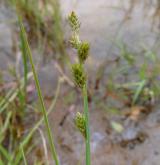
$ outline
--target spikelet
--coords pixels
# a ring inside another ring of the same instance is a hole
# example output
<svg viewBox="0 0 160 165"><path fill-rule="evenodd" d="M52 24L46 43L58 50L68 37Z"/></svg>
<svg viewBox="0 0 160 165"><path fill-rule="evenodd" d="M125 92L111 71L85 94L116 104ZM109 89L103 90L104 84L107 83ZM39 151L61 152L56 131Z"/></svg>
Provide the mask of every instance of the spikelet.
<svg viewBox="0 0 160 165"><path fill-rule="evenodd" d="M74 80L76 85L82 89L83 89L84 86L86 82L86 76L82 65L78 63L77 64L73 64L72 67L72 72Z"/></svg>
<svg viewBox="0 0 160 165"><path fill-rule="evenodd" d="M80 38L79 40L79 35L77 33L73 33L70 40L70 43L73 48L78 49L81 43Z"/></svg>
<svg viewBox="0 0 160 165"><path fill-rule="evenodd" d="M80 25L80 23L76 14L73 10L70 15L68 17L69 23L73 31L79 31Z"/></svg>
<svg viewBox="0 0 160 165"><path fill-rule="evenodd" d="M79 47L78 50L78 56L80 63L84 63L87 58L89 54L89 51L90 47L88 42L82 42Z"/></svg>
<svg viewBox="0 0 160 165"><path fill-rule="evenodd" d="M86 120L84 114L82 114L79 112L77 112L75 119L75 124L76 126L85 138L86 138Z"/></svg>

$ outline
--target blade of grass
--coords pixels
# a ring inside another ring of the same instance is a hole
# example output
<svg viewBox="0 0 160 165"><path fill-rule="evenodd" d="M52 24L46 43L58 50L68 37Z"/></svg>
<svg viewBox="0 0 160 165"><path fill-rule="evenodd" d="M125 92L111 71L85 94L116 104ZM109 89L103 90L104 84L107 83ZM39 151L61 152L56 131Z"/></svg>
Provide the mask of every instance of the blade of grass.
<svg viewBox="0 0 160 165"><path fill-rule="evenodd" d="M10 161L11 160L11 156L10 155L5 148L1 145L0 146L0 155L3 155L6 160Z"/></svg>
<svg viewBox="0 0 160 165"><path fill-rule="evenodd" d="M7 113L7 116L3 127L1 128L0 133L0 143L1 143L5 136L4 137L6 130L7 130L10 123L10 120L12 113L11 111Z"/></svg>
<svg viewBox="0 0 160 165"><path fill-rule="evenodd" d="M30 139L31 138L33 134L38 128L42 123L44 119L43 116L39 121L33 128L27 136L27 138L26 136L22 143L23 148L25 145L26 144L27 144ZM51 111L52 111L54 107L59 94L60 89L60 85L61 83L59 80L56 92L55 97L52 103L47 112L47 117Z"/></svg>
<svg viewBox="0 0 160 165"><path fill-rule="evenodd" d="M9 98L11 97L15 90L16 89L12 89L8 91L8 92L1 101L0 104L0 113L1 111L1 107L2 109L3 105L7 103Z"/></svg>
<svg viewBox="0 0 160 165"><path fill-rule="evenodd" d="M140 86L138 85L142 82L130 82L128 83L120 84L116 85L118 84L115 85L117 89L118 88L130 88Z"/></svg>
<svg viewBox="0 0 160 165"><path fill-rule="evenodd" d="M34 133L40 126L44 120L43 116L31 130L29 133L24 139L21 143L21 145L24 149L25 148L30 140ZM56 91L55 96L47 112L47 117L49 114L53 109L57 100L59 93L60 90L61 80L59 80L58 83ZM21 157L21 153L19 148L19 153L16 155L18 155L16 161L15 159L14 165L18 165L20 161Z"/></svg>
<svg viewBox="0 0 160 165"><path fill-rule="evenodd" d="M24 162L25 165L27 165L27 163L24 152L23 147L24 146L21 146L21 150Z"/></svg>
<svg viewBox="0 0 160 165"><path fill-rule="evenodd" d="M8 165L13 165L11 164L16 165L22 164L21 163L21 161L24 160L23 155L21 149L21 147L25 148L21 145L20 145L18 154L14 153L13 155L12 153L12 158L10 162L9 161ZM38 143L34 143L30 145L29 145L25 154L26 156L28 153L32 153L33 149L38 145ZM14 159L15 158L17 159Z"/></svg>
<svg viewBox="0 0 160 165"><path fill-rule="evenodd" d="M146 83L146 80L142 80L137 88L136 92L135 93L133 98L132 105L134 105L137 101L139 97L139 96L141 93Z"/></svg>
<svg viewBox="0 0 160 165"><path fill-rule="evenodd" d="M32 57L32 54L28 43L27 36L25 32L25 30L21 20L21 18L19 18L19 22L20 28L21 33L24 40L25 45L28 57L32 68L33 74L35 81L35 83L37 90L38 95L40 102L45 123L48 136L48 138L49 142L52 155L52 156L54 160L56 165L59 165L59 162L58 157L56 152L54 143L52 134L48 119L47 114L47 112L44 104L43 97L41 91L39 82L37 74L35 68Z"/></svg>
<svg viewBox="0 0 160 165"><path fill-rule="evenodd" d="M0 106L0 113L2 113L9 104L11 102L15 99L19 91L19 89L11 89L7 94L5 99L1 101ZM28 73L27 78L28 79L29 79L34 75L32 73ZM20 88L22 89L24 85L24 82L22 78L21 83L21 87Z"/></svg>
<svg viewBox="0 0 160 165"><path fill-rule="evenodd" d="M27 89L26 91L27 87L27 76L28 72L27 61L27 56L25 46L24 40L21 33L20 33L21 47L23 62L24 70L23 68L24 72L24 97L26 101L26 99Z"/></svg>

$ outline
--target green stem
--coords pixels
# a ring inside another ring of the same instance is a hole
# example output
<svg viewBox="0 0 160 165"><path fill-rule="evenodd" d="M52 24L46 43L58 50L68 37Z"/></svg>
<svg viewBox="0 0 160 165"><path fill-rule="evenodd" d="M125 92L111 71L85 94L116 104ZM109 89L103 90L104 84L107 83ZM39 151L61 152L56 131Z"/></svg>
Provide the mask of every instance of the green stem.
<svg viewBox="0 0 160 165"><path fill-rule="evenodd" d="M35 81L35 83L37 90L38 95L41 106L44 119L44 121L45 123L48 136L48 138L49 142L52 155L53 159L55 160L55 164L58 165L59 165L59 162L58 157L56 152L53 138L50 127L47 115L46 109L44 104L43 97L41 91L39 82L37 74L35 68L32 57L32 55L28 42L25 30L21 20L20 18L19 20L21 32L25 42L26 49L28 56L29 60L31 64L32 69Z"/></svg>
<svg viewBox="0 0 160 165"><path fill-rule="evenodd" d="M90 135L89 122L89 118L88 103L87 89L87 85L84 85L83 90L84 107L84 112L86 120L86 137L85 141L86 145L86 165L90 165L91 164L90 155Z"/></svg>
<svg viewBox="0 0 160 165"><path fill-rule="evenodd" d="M21 150L24 162L25 165L27 165L26 157L25 156L24 151L22 146L21 145Z"/></svg>
<svg viewBox="0 0 160 165"><path fill-rule="evenodd" d="M27 54L26 53L24 40L22 36L22 34L20 34L21 44L21 49L23 61L24 70L23 68L24 72L24 96L26 102L27 92L27 76L28 72L27 59Z"/></svg>

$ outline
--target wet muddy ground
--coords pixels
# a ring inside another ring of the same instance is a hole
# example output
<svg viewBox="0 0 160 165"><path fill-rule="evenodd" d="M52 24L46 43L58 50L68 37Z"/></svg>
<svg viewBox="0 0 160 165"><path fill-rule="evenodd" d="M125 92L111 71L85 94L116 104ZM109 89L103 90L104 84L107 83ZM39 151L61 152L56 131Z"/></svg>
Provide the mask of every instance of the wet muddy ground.
<svg viewBox="0 0 160 165"><path fill-rule="evenodd" d="M91 99L89 105L90 112L91 142L92 165L159 165L160 159L160 108L158 100L155 100L153 106L142 105L142 104L131 107L124 104L125 103L114 97L109 98L104 97L106 92L105 86L108 79L109 74L112 70L112 65L108 67L101 84L100 84L99 88L95 89L94 72L97 68L104 60L113 59L119 54L119 50L114 42L121 40L126 43L130 50L137 53L137 57L143 60L140 53L141 51L141 44L145 44L148 49L152 49L154 45L154 51L158 52L159 49L157 39L157 29L154 31L151 27L151 20L143 18L142 8L140 4L132 14L130 19L122 24L125 13L120 9L114 9L119 6L119 1L107 1L103 0L99 1L88 0L76 1L71 2L62 0L61 0L63 15L64 18L71 10L75 9L79 15L82 23L81 34L83 39L91 41L91 56L88 62L89 66L88 71L90 74L89 86L90 85L89 95ZM80 91L75 90L75 88L71 87L67 84L63 84L54 112L49 116L51 125L53 129L56 145L61 163L63 165L84 165L85 146L83 138L74 126L74 117L77 111L82 111L82 99L80 95ZM15 65L19 56L14 53L15 38L14 34L15 30L15 23L13 26L12 21L17 19L9 9L2 5L0 5L0 68L3 73L12 65ZM54 96L59 73L55 66L55 61L51 60L40 68L39 75L43 93L46 99L46 103L49 103L51 98ZM136 72L132 71L127 80L136 81ZM117 79L117 84L121 83L121 84L125 83L124 75L120 75ZM3 78L7 81L9 81L7 75ZM114 124L118 124L118 129L114 128ZM68 28L64 19L64 25ZM124 3L127 9L128 4ZM141 61L137 64L141 66ZM114 107L115 111L110 109ZM66 34L66 38L68 38L67 33ZM37 54L35 49L34 53Z"/></svg>

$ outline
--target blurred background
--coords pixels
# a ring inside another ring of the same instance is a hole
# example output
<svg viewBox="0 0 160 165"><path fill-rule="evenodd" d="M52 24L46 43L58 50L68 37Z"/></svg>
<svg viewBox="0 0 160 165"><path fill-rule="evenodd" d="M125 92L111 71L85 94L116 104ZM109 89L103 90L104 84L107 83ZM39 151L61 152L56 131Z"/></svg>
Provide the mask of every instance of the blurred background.
<svg viewBox="0 0 160 165"><path fill-rule="evenodd" d="M85 165L85 146L83 138L74 125L74 119L76 112L83 111L83 102L80 91L74 86L73 79L67 61L76 61L76 51L71 47L69 42L71 34L71 30L67 21L67 17L71 11L75 11L77 14L81 23L80 34L80 39L90 42L90 54L85 66L88 77L88 90L90 117L91 143L92 165L159 165L160 159L160 106L159 102L160 88L160 0L80 0L0 0L0 159L8 165L8 161L4 153L8 155L14 156L11 164L23 164L23 159L17 156L17 148L21 143L31 132L32 128L35 128L29 140L25 145L24 150L28 165L41 165L54 164L51 158L44 126L43 122L37 126L41 118L41 113L33 78L31 72L29 61L23 59L23 45L20 38L20 31L18 22L17 13L21 16L25 27L38 75L46 106L51 111L49 115L50 124L52 129L61 165ZM27 82L25 85L25 93L22 89L24 85L23 78L27 72ZM25 73L25 65L27 69Z"/></svg>

